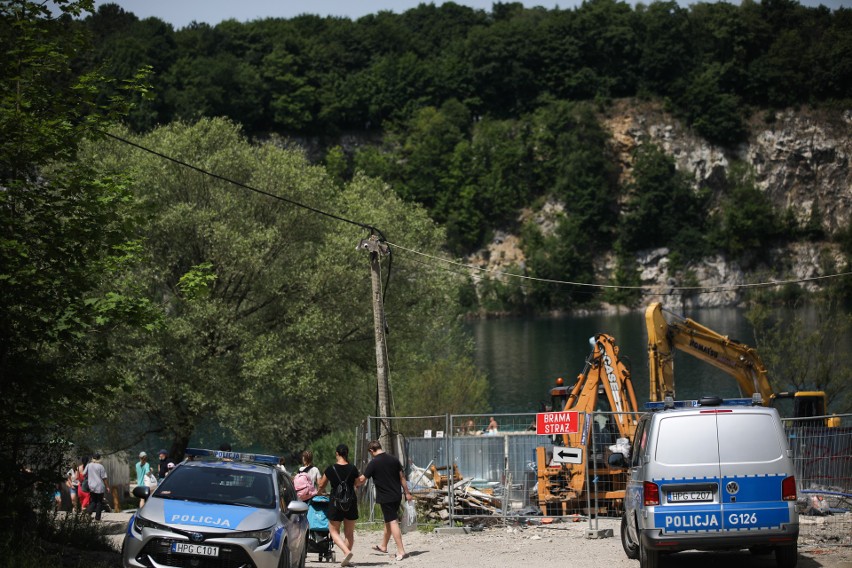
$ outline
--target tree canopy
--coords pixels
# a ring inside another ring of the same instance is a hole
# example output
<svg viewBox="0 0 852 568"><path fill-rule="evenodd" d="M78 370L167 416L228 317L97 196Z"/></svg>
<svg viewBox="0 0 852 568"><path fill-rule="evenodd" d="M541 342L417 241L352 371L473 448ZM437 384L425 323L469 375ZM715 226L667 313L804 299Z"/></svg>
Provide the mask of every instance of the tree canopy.
<svg viewBox="0 0 852 568"><path fill-rule="evenodd" d="M311 166L300 152L250 143L235 124L221 119L203 119L193 124L175 123L134 139L137 143L226 178L289 200L285 203L115 142L88 145L82 160L109 173L130 171L130 186L146 216L139 238L144 244L142 258L133 275L149 301L161 310L160 326L152 330L131 327L109 334L111 357L98 372L123 378L113 420L136 425L122 430L123 442L155 432L170 440L178 454L205 426L218 425L237 442L281 450L296 449L328 432L354 424L373 411L376 387L374 345L368 257L355 249L359 239L368 236L364 228L293 205L294 201L380 228L387 237L425 251L437 252L443 241L443 233L420 208L404 203L381 181L360 176L340 188L321 166ZM476 384L483 381L468 363L466 342L447 342L459 332L454 330L456 283L445 273L420 271L417 266L395 263L387 266L389 281L385 307L390 334L396 398L408 409L420 408L416 378L437 361L456 366L442 377L449 384ZM480 408L484 402L481 392L462 404ZM453 393L431 397L431 403L440 404Z"/></svg>

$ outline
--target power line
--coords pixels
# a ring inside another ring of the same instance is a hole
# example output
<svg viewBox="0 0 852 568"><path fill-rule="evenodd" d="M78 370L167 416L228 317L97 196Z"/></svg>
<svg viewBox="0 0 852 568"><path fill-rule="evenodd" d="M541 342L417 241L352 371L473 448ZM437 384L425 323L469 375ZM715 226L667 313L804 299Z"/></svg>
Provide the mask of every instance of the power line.
<svg viewBox="0 0 852 568"><path fill-rule="evenodd" d="M126 139L106 131L99 131L104 135L118 141L202 174L270 198L285 202L323 216L360 227L380 236L383 241L385 237L380 230L374 226L349 219L319 209L294 200L256 188L243 183L209 171L184 161Z"/></svg>
<svg viewBox="0 0 852 568"><path fill-rule="evenodd" d="M659 286L642 286L587 283L541 278L479 267L428 254L393 243L387 241L387 244L407 252L467 270L481 272L487 275L493 275L535 282L591 288L606 289L638 290L658 295L681 295L689 292L701 294L738 290L748 288L771 287L787 284L802 283L844 277L852 275L852 271L834 274L797 279L781 280L766 282L737 284L726 286L709 287L705 286L666 286L667 292L658 292ZM464 273L447 268L448 271L459 274Z"/></svg>
<svg viewBox="0 0 852 568"><path fill-rule="evenodd" d="M404 251L433 260L456 266L469 271L479 271L487 274L536 282L585 288L631 290L637 290L659 295L680 295L687 293L703 294L751 288L768 287L838 278L852 275L852 271L848 272L806 278L754 283L748 283L714 287L698 286L666 286L667 292L659 292L659 286L643 286L600 284L541 278L484 268L458 262L425 253L389 242L378 228L372 225L352 220L305 204L297 201L253 187L243 183L209 171L106 131L101 131L105 136L202 174L270 198L281 201L323 216L359 227L379 236L380 241ZM391 273L390 265L382 295L386 295Z"/></svg>
<svg viewBox="0 0 852 568"><path fill-rule="evenodd" d="M181 166L205 175L270 198L281 201L326 217L360 227L367 230L372 234L377 234L381 241L385 241L385 236L377 227L342 217L285 197L262 190L204 169L169 155L160 152L106 131L100 130L102 134L115 140ZM392 255L389 259L388 271L383 289L383 302L389 285L392 269Z"/></svg>

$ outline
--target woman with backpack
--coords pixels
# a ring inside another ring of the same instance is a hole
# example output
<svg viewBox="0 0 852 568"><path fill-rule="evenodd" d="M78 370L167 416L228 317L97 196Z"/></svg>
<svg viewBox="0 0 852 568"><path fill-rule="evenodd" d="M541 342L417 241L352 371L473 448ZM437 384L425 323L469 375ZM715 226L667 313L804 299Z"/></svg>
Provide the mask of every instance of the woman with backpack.
<svg viewBox="0 0 852 568"><path fill-rule="evenodd" d="M339 444L336 449L336 463L328 466L319 481L318 493L322 494L327 484L331 484L329 508L327 512L327 516L329 523L329 532L333 541L345 556L341 562L342 567L349 566L353 555L355 521L358 519L358 507L354 489L361 484L360 475L356 467L348 462L348 447L344 444ZM344 534L341 538L340 529L341 521L344 527Z"/></svg>
<svg viewBox="0 0 852 568"><path fill-rule="evenodd" d="M302 454L302 466L298 469L298 473L306 473L311 479L315 487L318 487L320 476L321 475L319 469L313 463L313 452L310 450L305 450Z"/></svg>

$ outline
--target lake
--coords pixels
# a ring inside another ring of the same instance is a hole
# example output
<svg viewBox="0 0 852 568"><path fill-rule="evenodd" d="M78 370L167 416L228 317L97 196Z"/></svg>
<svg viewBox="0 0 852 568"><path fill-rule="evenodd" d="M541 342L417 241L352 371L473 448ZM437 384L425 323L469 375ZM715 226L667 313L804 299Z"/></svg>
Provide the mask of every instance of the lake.
<svg viewBox="0 0 852 568"><path fill-rule="evenodd" d="M591 351L589 339L599 332L612 335L620 349L620 356L630 369L639 405L649 400L649 377L644 309L626 314L601 314L553 319L494 319L471 322L466 325L475 342L475 360L478 367L487 373L491 386L488 398L495 413L536 412L540 410L540 403L549 399L549 391L557 377L563 377L566 385L572 385L584 368L585 360ZM721 371L688 355L675 352L675 384L677 399L693 399L703 395L740 396L736 381ZM732 308L698 310L679 314L691 318L717 332L750 345L755 344L751 326L745 318L744 310Z"/></svg>

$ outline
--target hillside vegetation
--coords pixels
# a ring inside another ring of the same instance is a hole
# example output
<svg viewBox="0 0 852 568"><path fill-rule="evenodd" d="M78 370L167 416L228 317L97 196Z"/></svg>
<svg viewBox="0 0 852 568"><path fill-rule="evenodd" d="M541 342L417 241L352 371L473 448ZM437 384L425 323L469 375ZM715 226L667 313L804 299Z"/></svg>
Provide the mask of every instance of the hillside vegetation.
<svg viewBox="0 0 852 568"><path fill-rule="evenodd" d="M142 63L151 67L149 94L128 117L132 127L143 131L158 123L227 115L255 136L309 140L313 159L323 162L341 184L359 171L385 180L402 199L421 204L446 230L448 251L461 256L479 249L499 230L520 235L525 263L516 269L538 278L586 282L595 281L594 259L604 253L616 255L618 267L608 282L623 285L637 284L635 253L662 245L670 249L673 270L717 251L735 260L752 258L755 251L806 239L851 241L848 225L827 233L818 215L807 219L776 206L755 186L749 164L736 164L714 190L690 184L690 172L678 170L672 157L650 143L637 148L631 160L632 175L625 177L601 118L614 99L628 97L660 101L672 115L710 143L732 149L748 138L750 116L792 106L820 105L829 109L847 109L852 88L852 9L806 8L791 0L744 1L740 6L720 2L683 8L671 1L632 6L611 0L592 0L573 10L526 8L518 3L495 3L490 12L452 4L424 4L400 14L382 12L355 20L304 15L294 18L193 25L177 30L154 17L142 20L114 5L104 5L81 24L93 32L95 47L90 65L101 64L114 76L131 77ZM500 309L514 311L565 309L602 300L630 305L638 296L621 292L589 295L587 291L536 285L531 289L498 291ZM543 233L534 223L519 222L521 209L539 207L549 199L567 205L554 231ZM472 310L491 292L463 295Z"/></svg>

